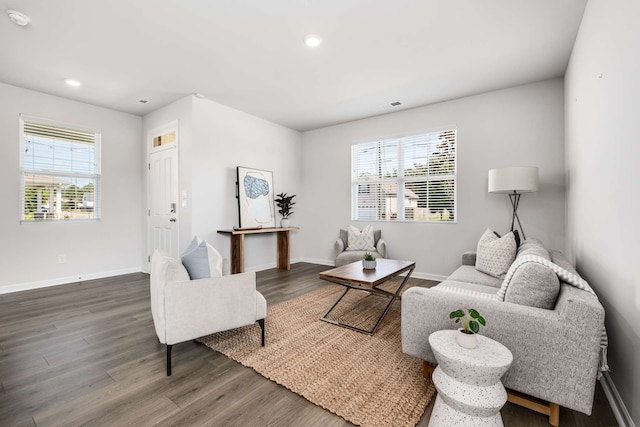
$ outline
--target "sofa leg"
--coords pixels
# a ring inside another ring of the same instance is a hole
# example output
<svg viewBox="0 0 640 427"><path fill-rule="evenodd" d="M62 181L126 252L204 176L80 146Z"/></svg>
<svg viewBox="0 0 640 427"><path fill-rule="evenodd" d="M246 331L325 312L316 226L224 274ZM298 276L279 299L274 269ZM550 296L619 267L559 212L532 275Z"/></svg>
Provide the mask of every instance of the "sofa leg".
<svg viewBox="0 0 640 427"><path fill-rule="evenodd" d="M167 376L171 376L171 357L172 345L167 345L166 348L166 352L167 372Z"/></svg>
<svg viewBox="0 0 640 427"><path fill-rule="evenodd" d="M259 325L261 329L261 344L263 348L265 345L265 319L261 319L257 320L257 322Z"/></svg>
<svg viewBox="0 0 640 427"><path fill-rule="evenodd" d="M550 426L559 427L560 407L558 404L550 402L547 404L537 399L515 392L508 390L507 397L508 401L515 404L540 413L548 416Z"/></svg>
<svg viewBox="0 0 640 427"><path fill-rule="evenodd" d="M435 369L436 368L428 363L429 362L423 361L422 373L424 378L427 379L429 379L434 371Z"/></svg>
<svg viewBox="0 0 640 427"><path fill-rule="evenodd" d="M559 427L560 410L560 406L557 404L553 403L549 403L549 407L550 411L549 416L549 424L555 427Z"/></svg>

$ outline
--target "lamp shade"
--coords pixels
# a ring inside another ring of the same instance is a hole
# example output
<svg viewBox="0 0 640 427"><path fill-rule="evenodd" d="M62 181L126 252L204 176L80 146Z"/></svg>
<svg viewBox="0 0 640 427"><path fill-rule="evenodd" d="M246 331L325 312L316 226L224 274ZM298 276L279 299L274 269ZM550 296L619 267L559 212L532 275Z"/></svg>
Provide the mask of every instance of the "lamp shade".
<svg viewBox="0 0 640 427"><path fill-rule="evenodd" d="M491 193L519 193L534 192L538 190L538 167L509 167L507 168L499 168L489 170L488 177L488 191Z"/></svg>

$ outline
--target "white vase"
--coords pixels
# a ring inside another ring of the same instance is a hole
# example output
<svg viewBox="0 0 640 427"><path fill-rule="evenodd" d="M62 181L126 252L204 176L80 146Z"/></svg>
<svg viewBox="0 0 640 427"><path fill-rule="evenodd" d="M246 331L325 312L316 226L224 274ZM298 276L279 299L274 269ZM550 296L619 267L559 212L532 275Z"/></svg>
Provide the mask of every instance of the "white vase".
<svg viewBox="0 0 640 427"><path fill-rule="evenodd" d="M463 332L463 328L459 328L456 336L456 340L458 344L462 347L469 349L473 349L478 346L477 337L475 333L469 334Z"/></svg>
<svg viewBox="0 0 640 427"><path fill-rule="evenodd" d="M290 220L287 218L282 218L280 223L282 228L288 228L290 225Z"/></svg>
<svg viewBox="0 0 640 427"><path fill-rule="evenodd" d="M362 261L363 265L363 268L366 269L375 269L376 267L376 260L366 261L368 260L364 260Z"/></svg>

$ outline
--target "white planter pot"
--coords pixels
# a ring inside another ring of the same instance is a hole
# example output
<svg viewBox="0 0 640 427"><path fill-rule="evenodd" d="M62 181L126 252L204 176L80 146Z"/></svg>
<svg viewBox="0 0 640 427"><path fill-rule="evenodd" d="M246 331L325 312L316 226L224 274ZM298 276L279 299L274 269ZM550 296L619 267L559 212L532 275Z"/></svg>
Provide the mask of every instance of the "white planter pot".
<svg viewBox="0 0 640 427"><path fill-rule="evenodd" d="M282 228L288 228L290 225L290 220L287 218L282 218L280 224Z"/></svg>
<svg viewBox="0 0 640 427"><path fill-rule="evenodd" d="M363 265L363 268L366 269L375 269L376 267L376 262L375 260L371 261L364 260L362 261Z"/></svg>
<svg viewBox="0 0 640 427"><path fill-rule="evenodd" d="M476 334L468 334L464 333L462 328L459 328L456 336L456 340L458 344L462 347L469 349L475 349L478 345L477 338Z"/></svg>

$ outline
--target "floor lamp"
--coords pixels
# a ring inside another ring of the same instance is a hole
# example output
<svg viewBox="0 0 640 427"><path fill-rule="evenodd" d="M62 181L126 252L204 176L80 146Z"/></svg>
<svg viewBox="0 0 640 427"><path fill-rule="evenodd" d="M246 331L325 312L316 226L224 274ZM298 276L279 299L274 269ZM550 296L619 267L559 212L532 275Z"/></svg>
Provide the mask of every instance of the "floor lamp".
<svg viewBox="0 0 640 427"><path fill-rule="evenodd" d="M522 193L534 192L538 190L538 167L509 167L505 168L490 169L488 175L488 191L491 193L497 193L508 194L513 208L512 214L511 231L514 230L515 221L517 220L523 239L527 240L518 216L517 211L520 199Z"/></svg>

